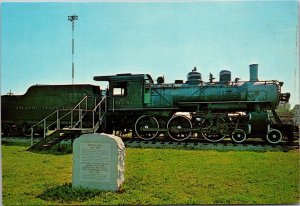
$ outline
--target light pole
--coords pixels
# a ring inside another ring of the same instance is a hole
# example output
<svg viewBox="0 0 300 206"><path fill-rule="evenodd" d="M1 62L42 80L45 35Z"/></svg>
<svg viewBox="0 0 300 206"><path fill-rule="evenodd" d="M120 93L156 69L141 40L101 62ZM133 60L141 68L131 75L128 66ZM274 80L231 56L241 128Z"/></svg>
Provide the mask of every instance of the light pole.
<svg viewBox="0 0 300 206"><path fill-rule="evenodd" d="M74 14L75 15L69 16L68 15L68 20L72 22L72 84L74 84L74 21L77 20L78 20L78 16Z"/></svg>

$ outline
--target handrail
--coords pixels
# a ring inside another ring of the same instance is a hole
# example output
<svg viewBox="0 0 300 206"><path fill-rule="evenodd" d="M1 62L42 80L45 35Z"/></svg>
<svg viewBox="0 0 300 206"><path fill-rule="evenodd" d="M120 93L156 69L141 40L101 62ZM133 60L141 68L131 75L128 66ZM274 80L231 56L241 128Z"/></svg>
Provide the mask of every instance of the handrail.
<svg viewBox="0 0 300 206"><path fill-rule="evenodd" d="M103 97L100 102L96 105L96 98L95 101L95 105L94 109L88 109L88 98L90 98L90 96L85 96L78 104L71 109L58 109L50 114L46 117L31 127L31 145L32 147L33 143L34 128L43 123L43 135L44 139L46 136L46 132L50 127L56 123L57 125L56 130L60 129L60 121L67 116L70 115L70 124L71 128L72 128L76 127L80 122L80 127L82 130L82 121L85 116L88 112L92 112L92 118L93 127L93 131L95 131L95 128L99 126L102 122L102 119L106 113L107 109L106 97ZM78 120L74 125L73 122L73 112L79 112L78 115ZM46 123L49 118L53 116L54 115L56 115L56 120L51 123L47 125ZM97 123L95 125L95 114L97 111L98 108L99 115ZM81 105L84 101L85 103L85 108L81 110ZM103 101L104 103L104 112L102 115L101 105L103 105ZM66 112L67 112L60 117L58 114ZM86 112L83 114L81 113Z"/></svg>
<svg viewBox="0 0 300 206"><path fill-rule="evenodd" d="M57 113L57 110L53 112L49 115L34 125L31 127L33 128L40 124L46 119L47 119L52 116L52 115Z"/></svg>
<svg viewBox="0 0 300 206"><path fill-rule="evenodd" d="M105 114L107 110L107 106L105 105L107 105L106 101L107 97L105 96L95 107L93 111L93 128L95 128L95 126L97 123L95 125L95 114L97 109L99 108L98 113L99 111L99 121L97 122L101 121L102 123L102 118ZM103 103L104 101L105 106L103 115L101 117L101 106Z"/></svg>
<svg viewBox="0 0 300 206"><path fill-rule="evenodd" d="M89 97L91 96L86 96L72 109L74 109L79 106L80 106L81 103ZM87 105L86 104L86 106L87 106Z"/></svg>
<svg viewBox="0 0 300 206"><path fill-rule="evenodd" d="M95 107L93 110L93 112L95 112L97 108L101 105L104 100L106 101L106 97L107 99L106 95Z"/></svg>
<svg viewBox="0 0 300 206"><path fill-rule="evenodd" d="M36 127L42 123L43 123L43 136L45 139L46 135L46 130L51 126L56 123L57 125L56 131L58 129L60 129L60 120L70 114L74 111L78 110L76 108L78 107L80 111L80 106L85 100L86 102L86 111L87 109L87 101L89 97L90 96L84 96L81 101L66 114L64 116L60 117L59 116L59 111L61 111L62 110L58 109L37 123L31 127L31 144L33 144L34 127ZM47 119L53 116L55 113L57 117L55 121L54 121L50 124L47 127L46 123ZM67 111L69 110L65 110L63 111Z"/></svg>
<svg viewBox="0 0 300 206"><path fill-rule="evenodd" d="M47 119L53 115L58 113L56 112L59 111L66 111L70 110L70 112L76 110L76 106L77 107L85 100L90 96L86 96L74 107L72 108L74 109L57 109L57 110L53 112L49 115L31 127L35 127L40 124L46 119Z"/></svg>

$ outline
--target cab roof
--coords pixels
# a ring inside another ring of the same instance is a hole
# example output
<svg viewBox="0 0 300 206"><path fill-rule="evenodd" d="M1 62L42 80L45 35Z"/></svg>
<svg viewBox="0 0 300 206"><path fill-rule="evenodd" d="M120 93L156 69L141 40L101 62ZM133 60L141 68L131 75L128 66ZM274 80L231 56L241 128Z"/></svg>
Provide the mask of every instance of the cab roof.
<svg viewBox="0 0 300 206"><path fill-rule="evenodd" d="M94 76L93 80L94 79L96 81L112 81L116 82L121 81L128 81L145 80L149 80L151 84L153 81L152 77L148 74L138 74L124 73L122 74L113 75L103 76Z"/></svg>

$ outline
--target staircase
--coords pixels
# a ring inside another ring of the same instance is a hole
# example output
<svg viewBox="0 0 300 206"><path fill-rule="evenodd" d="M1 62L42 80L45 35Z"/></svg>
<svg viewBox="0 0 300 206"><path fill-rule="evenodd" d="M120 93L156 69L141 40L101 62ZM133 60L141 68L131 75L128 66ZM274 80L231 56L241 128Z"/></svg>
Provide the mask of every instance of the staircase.
<svg viewBox="0 0 300 206"><path fill-rule="evenodd" d="M55 111L31 127L31 146L27 151L37 150L41 150L48 149L57 144L59 149L60 145L60 141L72 139L73 140L82 134L90 133L94 133L98 130L101 125L105 123L105 118L107 110L106 97L103 98L97 105L94 100L94 107L90 106L90 102L91 97L85 96L74 108L70 109L59 109ZM42 137L42 139L34 144L34 138L37 131Z"/></svg>

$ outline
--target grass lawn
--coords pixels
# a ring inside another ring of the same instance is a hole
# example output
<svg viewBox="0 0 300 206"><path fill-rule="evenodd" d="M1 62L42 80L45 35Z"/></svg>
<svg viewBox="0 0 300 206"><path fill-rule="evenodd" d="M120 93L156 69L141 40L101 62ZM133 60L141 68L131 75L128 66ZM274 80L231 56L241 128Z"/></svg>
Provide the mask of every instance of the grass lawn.
<svg viewBox="0 0 300 206"><path fill-rule="evenodd" d="M81 190L75 190L71 189L72 167L72 154L36 153L26 151L27 146L11 144L12 145L2 145L3 205L51 205L66 204L86 205L99 204L111 205L123 204L203 204L299 204L299 151L280 152L225 151L201 150L153 149L126 148L125 183L118 193Z"/></svg>

